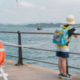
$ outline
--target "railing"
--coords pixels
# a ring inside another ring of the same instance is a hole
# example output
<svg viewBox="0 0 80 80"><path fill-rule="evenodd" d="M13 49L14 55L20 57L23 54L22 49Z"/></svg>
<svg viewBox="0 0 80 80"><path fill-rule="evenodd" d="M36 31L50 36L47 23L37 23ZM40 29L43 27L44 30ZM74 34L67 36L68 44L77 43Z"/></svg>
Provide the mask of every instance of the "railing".
<svg viewBox="0 0 80 80"><path fill-rule="evenodd" d="M23 65L23 59L27 60L34 61L42 63L50 64L54 65L58 65L55 63L48 62L44 61L41 61L33 59L26 58L22 56L22 48L25 48L35 50L45 51L52 52L56 52L56 50L51 50L45 49L35 48L31 47L21 46L21 34L28 34L41 35L53 35L53 33L41 32L19 32L21 31L16 32L2 31L0 31L0 33L7 33L14 34L18 34L18 45L5 45L8 46L18 47L18 56L8 55L6 56L14 57L18 58L18 62L17 65ZM76 69L80 69L79 67L67 66L70 68ZM70 54L76 55L80 55L80 53L76 53L70 52ZM80 33L76 33L74 34L80 35ZM67 71L68 73L68 70Z"/></svg>

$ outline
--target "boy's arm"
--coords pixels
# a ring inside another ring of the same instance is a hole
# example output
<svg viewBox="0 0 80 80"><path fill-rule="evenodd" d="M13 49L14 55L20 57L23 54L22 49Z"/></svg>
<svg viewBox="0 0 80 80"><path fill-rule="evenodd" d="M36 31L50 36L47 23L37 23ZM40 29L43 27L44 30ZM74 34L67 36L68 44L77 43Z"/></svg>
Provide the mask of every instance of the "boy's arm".
<svg viewBox="0 0 80 80"><path fill-rule="evenodd" d="M77 33L77 29L76 31L75 29L74 34L73 36L76 38L79 36L76 34L75 33Z"/></svg>
<svg viewBox="0 0 80 80"><path fill-rule="evenodd" d="M76 38L79 36L76 34L72 35Z"/></svg>

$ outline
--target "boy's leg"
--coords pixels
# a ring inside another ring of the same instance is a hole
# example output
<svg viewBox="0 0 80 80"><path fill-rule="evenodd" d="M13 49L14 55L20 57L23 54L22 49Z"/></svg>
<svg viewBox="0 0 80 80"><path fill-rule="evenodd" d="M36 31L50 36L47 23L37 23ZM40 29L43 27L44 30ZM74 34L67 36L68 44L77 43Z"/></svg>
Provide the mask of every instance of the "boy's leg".
<svg viewBox="0 0 80 80"><path fill-rule="evenodd" d="M60 56L58 62L58 67L61 75L61 72L63 74L62 62L62 58Z"/></svg>
<svg viewBox="0 0 80 80"><path fill-rule="evenodd" d="M67 70L66 64L67 66L66 61L67 63L67 58L61 58L62 62L62 65L61 65L63 73L65 76L67 73L66 69Z"/></svg>

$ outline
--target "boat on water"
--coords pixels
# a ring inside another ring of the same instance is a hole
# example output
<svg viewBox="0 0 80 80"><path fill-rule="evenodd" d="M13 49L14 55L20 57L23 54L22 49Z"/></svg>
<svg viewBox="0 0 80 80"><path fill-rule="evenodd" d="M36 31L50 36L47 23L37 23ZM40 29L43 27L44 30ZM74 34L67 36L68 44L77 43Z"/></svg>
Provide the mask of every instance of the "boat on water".
<svg viewBox="0 0 80 80"><path fill-rule="evenodd" d="M42 26L39 25L37 28L37 30L42 30Z"/></svg>
<svg viewBox="0 0 80 80"><path fill-rule="evenodd" d="M42 30L42 27L37 27L37 30Z"/></svg>

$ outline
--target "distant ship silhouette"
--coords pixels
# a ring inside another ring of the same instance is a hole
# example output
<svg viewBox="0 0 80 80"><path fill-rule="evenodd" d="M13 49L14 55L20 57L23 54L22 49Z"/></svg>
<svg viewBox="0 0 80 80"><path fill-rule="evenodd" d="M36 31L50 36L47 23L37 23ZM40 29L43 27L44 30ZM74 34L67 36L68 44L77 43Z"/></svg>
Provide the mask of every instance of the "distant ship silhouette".
<svg viewBox="0 0 80 80"><path fill-rule="evenodd" d="M37 30L42 30L42 26L39 25L37 28Z"/></svg>

